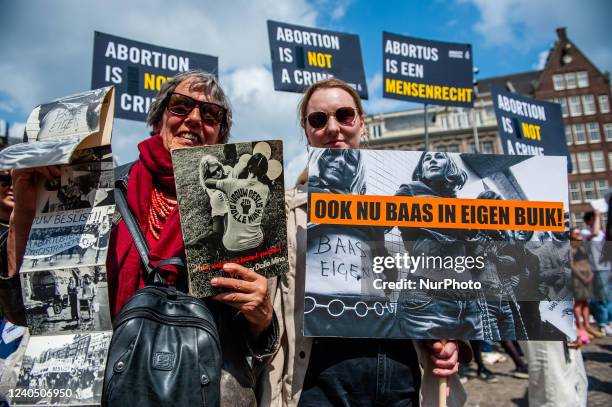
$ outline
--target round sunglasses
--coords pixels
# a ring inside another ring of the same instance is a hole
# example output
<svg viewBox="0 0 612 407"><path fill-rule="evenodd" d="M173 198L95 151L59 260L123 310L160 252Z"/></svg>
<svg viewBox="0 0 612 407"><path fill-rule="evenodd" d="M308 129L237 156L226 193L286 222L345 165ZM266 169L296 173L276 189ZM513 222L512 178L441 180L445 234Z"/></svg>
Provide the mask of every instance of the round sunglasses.
<svg viewBox="0 0 612 407"><path fill-rule="evenodd" d="M200 101L179 93L172 93L169 98L167 108L169 112L177 116L186 116L190 114L193 109L197 106L199 110L202 121L206 124L212 126L220 124L224 118L226 111L224 107L215 103Z"/></svg>
<svg viewBox="0 0 612 407"><path fill-rule="evenodd" d="M328 122L330 116L333 116L340 125L346 126L350 126L354 125L357 114L357 110L353 107L339 107L335 112L329 113L321 111L311 113L307 115L306 119L309 125L316 129L320 129L326 126Z"/></svg>

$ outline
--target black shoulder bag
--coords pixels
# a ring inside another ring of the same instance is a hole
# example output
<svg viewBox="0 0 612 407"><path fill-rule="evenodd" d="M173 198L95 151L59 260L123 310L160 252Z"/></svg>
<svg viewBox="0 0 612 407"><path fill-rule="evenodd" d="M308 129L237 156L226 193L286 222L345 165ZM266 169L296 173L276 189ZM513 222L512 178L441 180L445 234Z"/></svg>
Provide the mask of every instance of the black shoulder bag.
<svg viewBox="0 0 612 407"><path fill-rule="evenodd" d="M102 406L219 406L221 368L222 364L221 349L217 327L211 311L202 301L167 286L158 269L166 265L185 266L184 260L176 257L164 260L154 267L148 261L149 246L125 198L125 181L118 181L119 186L115 190L116 205L133 239L147 274L147 286L137 291L131 299L123 305L113 324L114 329L105 372L102 400Z"/></svg>

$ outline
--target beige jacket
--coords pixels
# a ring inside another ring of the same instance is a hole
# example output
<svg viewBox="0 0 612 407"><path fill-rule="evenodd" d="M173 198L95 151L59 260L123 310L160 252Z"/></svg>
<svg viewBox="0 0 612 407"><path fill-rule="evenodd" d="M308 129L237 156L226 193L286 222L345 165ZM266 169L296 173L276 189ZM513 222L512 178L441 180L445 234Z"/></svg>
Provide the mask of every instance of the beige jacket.
<svg viewBox="0 0 612 407"><path fill-rule="evenodd" d="M302 335L305 261L307 216L306 209L307 194L304 185L286 192L288 257L289 263L289 273L277 280L271 280L271 290L274 309L279 320L280 330L280 349L262 374L259 391L259 406L288 407L297 406L308 366L312 345L312 338L307 338ZM414 341L422 372L421 393L421 406L437 406L438 380L433 376L431 362L421 342ZM447 401L447 406L461 406L465 403L466 395L457 375L455 375L447 381L451 391L451 396Z"/></svg>

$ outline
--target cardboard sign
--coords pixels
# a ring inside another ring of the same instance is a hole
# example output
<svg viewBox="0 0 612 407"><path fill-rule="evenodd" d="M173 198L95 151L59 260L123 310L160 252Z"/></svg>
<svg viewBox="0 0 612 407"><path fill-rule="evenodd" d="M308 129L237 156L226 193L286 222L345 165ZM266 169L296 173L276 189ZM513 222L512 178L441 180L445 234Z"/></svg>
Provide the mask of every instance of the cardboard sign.
<svg viewBox="0 0 612 407"><path fill-rule="evenodd" d="M498 87L491 86L493 103L504 153L510 155L555 155L568 157L568 172L571 172L571 162L565 136L561 108L559 104L530 98L505 91Z"/></svg>
<svg viewBox="0 0 612 407"><path fill-rule="evenodd" d="M362 99L368 99L367 87L358 35L299 26L268 20L268 31L275 90L302 93L309 86L323 79L330 77L336 77L346 82L356 90Z"/></svg>
<svg viewBox="0 0 612 407"><path fill-rule="evenodd" d="M168 48L131 40L95 31L94 36L94 47L92 77L92 88L111 85L115 86L117 92L116 105L116 117L139 121L145 121L150 106L161 86L167 79L179 73L194 69L199 69L218 75L218 57Z"/></svg>
<svg viewBox="0 0 612 407"><path fill-rule="evenodd" d="M566 213L568 209L567 186L564 157L532 157L443 153L312 148L309 159L309 189L304 310L304 334L311 336L435 339L454 338L468 340L559 340L574 333L568 326L565 306L550 305L568 302L570 268Z"/></svg>
<svg viewBox="0 0 612 407"><path fill-rule="evenodd" d="M421 39L383 32L383 97L428 104L469 107L473 106L473 95L472 52L470 44L451 43Z"/></svg>

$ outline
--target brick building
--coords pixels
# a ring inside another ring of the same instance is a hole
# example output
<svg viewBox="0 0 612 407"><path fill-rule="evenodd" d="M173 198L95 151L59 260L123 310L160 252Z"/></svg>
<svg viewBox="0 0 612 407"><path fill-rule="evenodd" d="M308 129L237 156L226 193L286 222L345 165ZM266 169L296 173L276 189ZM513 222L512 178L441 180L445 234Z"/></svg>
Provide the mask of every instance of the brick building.
<svg viewBox="0 0 612 407"><path fill-rule="evenodd" d="M570 210L573 224L581 224L583 213L591 209L589 201L604 197L612 183L612 115L610 111L610 82L608 73L603 73L568 39L565 28L558 28L557 40L549 53L543 70L515 74L484 79L478 83L477 96L473 109L436 106L428 107L427 122L430 139L430 150L439 151L472 153L477 151L474 133L478 135L479 153L503 154L497 127L490 90L492 84L522 95L556 102L561 104L565 124L565 134L573 166L573 172L569 176ZM366 116L370 144L373 148L413 150L424 150L424 110L420 108L410 110Z"/></svg>

